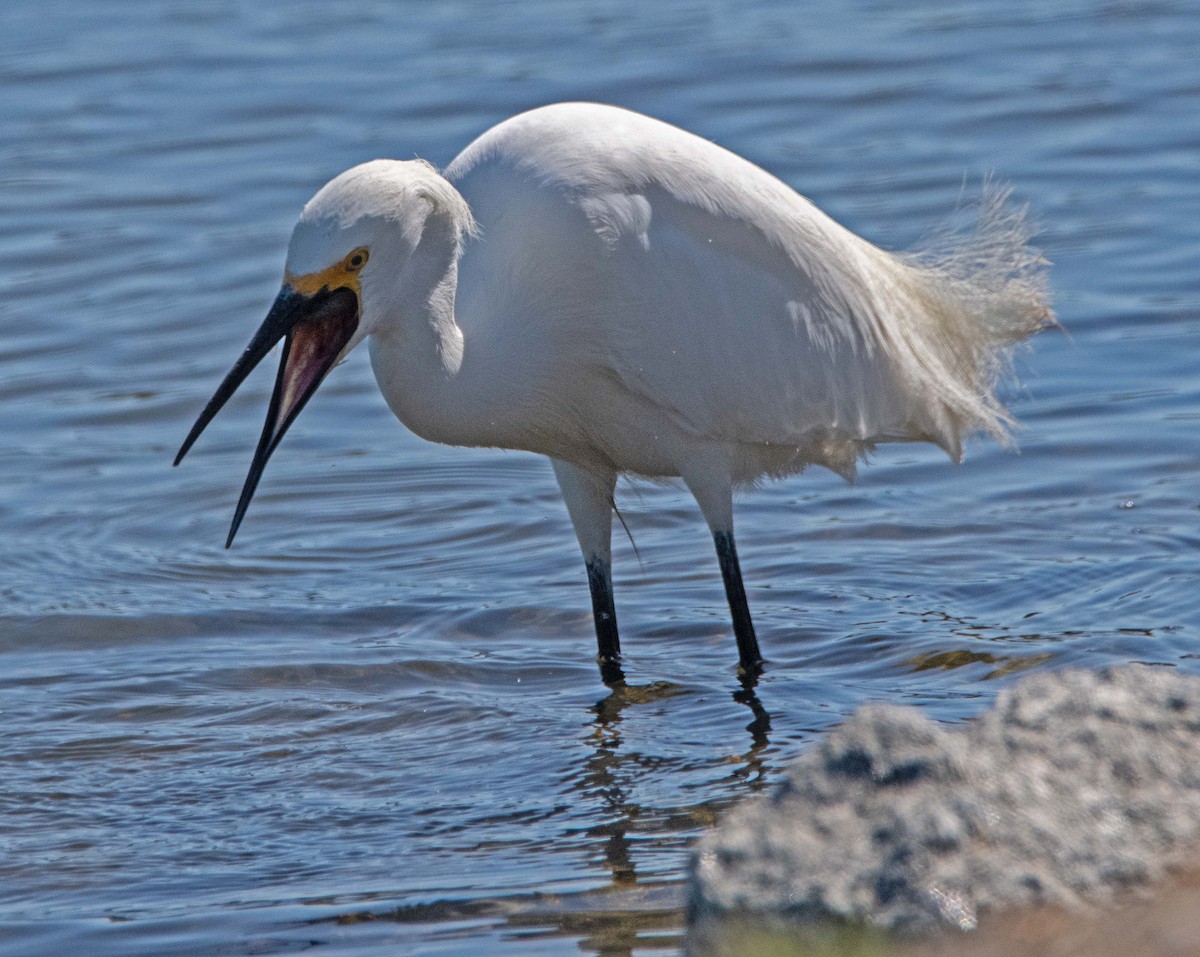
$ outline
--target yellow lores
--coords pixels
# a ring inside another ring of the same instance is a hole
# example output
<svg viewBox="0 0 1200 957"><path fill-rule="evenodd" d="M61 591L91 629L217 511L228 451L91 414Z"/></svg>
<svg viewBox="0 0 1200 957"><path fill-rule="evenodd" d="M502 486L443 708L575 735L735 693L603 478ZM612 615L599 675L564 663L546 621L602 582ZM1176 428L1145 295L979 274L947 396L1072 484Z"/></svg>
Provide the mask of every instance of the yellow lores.
<svg viewBox="0 0 1200 957"><path fill-rule="evenodd" d="M340 288L348 288L361 297L358 274L369 258L369 250L365 247L359 247L351 252L343 261L334 264L321 271L298 276L285 273L285 283L298 293L307 296L312 296L324 290L332 290Z"/></svg>

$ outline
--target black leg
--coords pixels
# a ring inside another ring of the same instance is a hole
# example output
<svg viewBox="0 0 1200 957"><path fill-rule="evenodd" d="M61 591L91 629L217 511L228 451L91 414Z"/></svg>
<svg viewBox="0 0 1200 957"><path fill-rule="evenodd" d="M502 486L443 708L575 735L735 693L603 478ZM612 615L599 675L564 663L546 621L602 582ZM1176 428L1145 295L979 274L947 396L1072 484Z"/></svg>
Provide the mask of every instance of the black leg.
<svg viewBox="0 0 1200 957"><path fill-rule="evenodd" d="M732 618L739 654L739 663L744 674L756 677L761 672L763 661L754 631L732 533L718 531L713 534L715 544Z"/></svg>
<svg viewBox="0 0 1200 957"><path fill-rule="evenodd" d="M602 679L608 685L623 683L625 679L620 665L620 647L609 563L599 559L593 559L586 562L598 647L598 661Z"/></svg>

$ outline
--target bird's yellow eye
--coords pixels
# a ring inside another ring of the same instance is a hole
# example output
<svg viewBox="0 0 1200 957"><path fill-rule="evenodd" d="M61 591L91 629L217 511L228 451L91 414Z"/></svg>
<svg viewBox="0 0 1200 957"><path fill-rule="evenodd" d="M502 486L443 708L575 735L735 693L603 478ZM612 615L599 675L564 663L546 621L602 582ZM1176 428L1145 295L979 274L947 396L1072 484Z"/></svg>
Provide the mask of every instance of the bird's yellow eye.
<svg viewBox="0 0 1200 957"><path fill-rule="evenodd" d="M352 272L356 272L362 268L366 263L369 257L369 251L364 247L360 247L351 252L344 261L344 266L347 271Z"/></svg>

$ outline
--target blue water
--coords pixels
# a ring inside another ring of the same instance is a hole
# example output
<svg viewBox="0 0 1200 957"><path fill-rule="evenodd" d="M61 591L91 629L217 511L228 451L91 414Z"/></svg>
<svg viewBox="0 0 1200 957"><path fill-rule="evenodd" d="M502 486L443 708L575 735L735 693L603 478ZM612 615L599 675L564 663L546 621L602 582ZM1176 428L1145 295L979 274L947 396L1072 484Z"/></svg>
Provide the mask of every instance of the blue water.
<svg viewBox="0 0 1200 957"><path fill-rule="evenodd" d="M0 710L0 950L7 955L395 954L653 954L677 950L688 844L730 804L769 785L792 755L864 700L906 701L950 722L975 714L1011 676L1028 669L1138 661L1198 671L1200 551L1200 9L1175 2L752 3L445 3L17 0L0 6ZM626 483L617 494L640 556L618 535L614 562L630 692L611 699L597 678L584 571L548 465L530 455L433 447L405 432L385 409L362 354L332 375L275 456L233 551L221 547L271 387L271 371L257 373L178 470L169 462L196 413L256 327L277 289L287 237L301 204L331 175L366 158L423 156L441 165L488 125L532 105L574 97L620 103L688 127L768 167L855 231L889 248L918 243L993 172L1037 213L1063 328L1022 353L1006 397L1022 424L1019 455L976 441L961 468L925 447L881 448L854 486L818 471L748 493L738 505L739 549L769 667L753 699L742 694L712 544L692 501L675 488Z"/></svg>

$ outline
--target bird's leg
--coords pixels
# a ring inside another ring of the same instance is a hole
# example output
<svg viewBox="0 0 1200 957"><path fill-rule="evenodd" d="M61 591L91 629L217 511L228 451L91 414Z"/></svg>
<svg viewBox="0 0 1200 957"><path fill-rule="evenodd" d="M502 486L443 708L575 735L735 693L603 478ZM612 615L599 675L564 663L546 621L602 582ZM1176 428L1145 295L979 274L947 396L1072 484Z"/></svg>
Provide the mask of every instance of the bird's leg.
<svg viewBox="0 0 1200 957"><path fill-rule="evenodd" d="M713 535L739 652L739 662L744 675L755 677L761 672L763 661L755 633L747 601L732 529L727 531L714 530Z"/></svg>
<svg viewBox="0 0 1200 957"><path fill-rule="evenodd" d="M728 455L719 450L713 450L711 454L699 456L682 469L682 477L698 503L713 535L739 652L739 664L743 676L755 679L761 674L763 661L751 618L736 549L733 530L732 481Z"/></svg>
<svg viewBox="0 0 1200 957"><path fill-rule="evenodd" d="M619 664L620 648L612 586L610 563L595 557L586 561L586 565L598 645L598 661L603 682L611 685L625 680Z"/></svg>
<svg viewBox="0 0 1200 957"><path fill-rule="evenodd" d="M620 648L611 577L611 529L615 472L595 473L553 458L552 464L586 563L598 648L598 662L603 682L611 686L625 681L620 665Z"/></svg>

